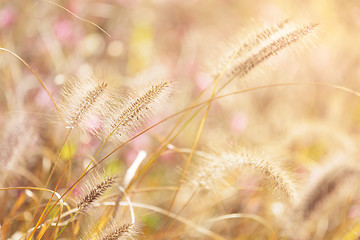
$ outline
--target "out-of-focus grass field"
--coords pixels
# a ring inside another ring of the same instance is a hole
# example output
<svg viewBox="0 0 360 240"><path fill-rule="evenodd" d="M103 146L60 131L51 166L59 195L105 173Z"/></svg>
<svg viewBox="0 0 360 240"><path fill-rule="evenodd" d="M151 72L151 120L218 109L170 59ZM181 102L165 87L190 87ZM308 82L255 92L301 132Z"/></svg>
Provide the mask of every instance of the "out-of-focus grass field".
<svg viewBox="0 0 360 240"><path fill-rule="evenodd" d="M0 0L0 149L0 233L3 239L18 239L37 223L51 195L28 187L54 189L61 177L57 190L61 195L78 179L103 142L90 134L75 130L71 133L67 143L62 147L66 134L52 101L33 73L14 54L18 55L39 76L57 103L61 101L61 89L68 79L92 77L109 83L113 92L120 95L153 75L164 72L174 85L174 94L146 124L144 128L155 124L164 118L191 106L204 89L208 89L199 99L203 101L209 99L216 79L212 74L226 42L239 35L245 40L264 25L274 24L287 19L296 22L310 22L319 24L311 39L288 47L273 58L257 66L244 77L234 79L219 95L259 86L270 86L234 95L213 101L206 116L204 109L192 119L187 116L188 124L160 154L154 156L173 126L184 126L177 121L181 115L174 117L134 139L101 163L98 170L124 176L140 152L146 152L147 156L127 193L132 202L152 207L134 206L139 239L271 239L354 239L360 231L360 206L357 175L352 172L337 178L336 171L328 175L330 186L317 191L324 194L311 218L296 226L298 205L319 176L334 164L359 164L360 124L360 35L360 2L356 0L285 1L187 0L81 0L63 1L19 0ZM199 190L195 192L191 182L201 164L201 153L226 153L239 151L247 148L250 155L260 153L277 162L289 172L297 184L298 202L291 203L279 196L267 177L260 178L256 172L242 169L217 181L216 191ZM58 239L78 239L93 225L111 215L111 208L97 207L67 226ZM31 239L54 239L63 227L51 227L43 235L39 229ZM185 178L180 180L203 120L206 119ZM98 161L117 147L116 143L107 143L99 155ZM130 218L129 209L120 205L120 221L127 222ZM67 203L73 208L71 199L82 191L76 186ZM277 87L271 85L306 81L308 83ZM56 217L57 205L46 218ZM181 187L172 206L176 190L181 181ZM62 176L62 171L69 159L69 164ZM17 137L7 138L13 131ZM62 148L62 153L57 161L57 155ZM8 187L26 187L13 190ZM147 165L152 156L154 163ZM53 173L47 184L52 168ZM179 216L175 218L169 211Z"/></svg>

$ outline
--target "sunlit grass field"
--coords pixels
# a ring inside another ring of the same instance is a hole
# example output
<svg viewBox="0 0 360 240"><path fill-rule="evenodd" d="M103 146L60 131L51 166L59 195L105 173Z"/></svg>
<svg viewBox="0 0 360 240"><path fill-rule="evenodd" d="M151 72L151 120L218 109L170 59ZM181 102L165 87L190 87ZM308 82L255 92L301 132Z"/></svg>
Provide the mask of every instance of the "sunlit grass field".
<svg viewBox="0 0 360 240"><path fill-rule="evenodd" d="M0 231L2 239L226 239L358 239L360 231L359 175L360 106L360 2L353 0L306 1L164 0L83 0L61 1L33 0L2 0L0 4Z"/></svg>

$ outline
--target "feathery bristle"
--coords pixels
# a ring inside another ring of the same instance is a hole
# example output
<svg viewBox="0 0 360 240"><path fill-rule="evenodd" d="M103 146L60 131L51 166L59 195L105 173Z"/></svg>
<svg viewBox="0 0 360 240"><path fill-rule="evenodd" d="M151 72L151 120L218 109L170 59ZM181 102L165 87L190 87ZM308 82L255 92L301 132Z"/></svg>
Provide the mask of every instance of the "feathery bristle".
<svg viewBox="0 0 360 240"><path fill-rule="evenodd" d="M201 166L192 173L195 177L191 180L197 186L209 189L215 189L216 183L225 181L228 176L242 170L246 167L251 169L257 173L259 173L272 183L273 183L275 189L279 189L291 201L297 201L297 191L296 186L293 180L286 171L276 164L272 159L268 159L270 155L251 153L247 150L240 152L215 154L213 155L200 152L201 160Z"/></svg>
<svg viewBox="0 0 360 240"><path fill-rule="evenodd" d="M286 20L278 24L271 26L256 34L243 42L239 41L236 45L232 44L231 50L222 58L220 57L219 63L213 75L214 77L218 77L220 73L224 71L223 77L226 85L236 77L243 77L246 75L258 65L271 57L276 55L281 51L304 37L314 31L317 24L313 24L297 25L287 20Z"/></svg>
<svg viewBox="0 0 360 240"><path fill-rule="evenodd" d="M252 70L256 66L272 56L276 55L283 49L287 47L293 43L300 40L304 36L308 34L313 31L317 24L308 24L310 25L305 25L288 32L283 33L280 37L273 39L271 38L269 39L270 43L263 45L260 50L254 53L244 60L242 59L235 59L231 65L226 73L226 78L230 79L234 77L240 77L244 76Z"/></svg>
<svg viewBox="0 0 360 240"><path fill-rule="evenodd" d="M32 145L38 140L38 135L36 131L35 122L30 119L27 115L22 116L17 116L7 117L2 133L0 137L1 142L0 147L0 162L5 170L3 175L1 173L0 182L1 184L7 178L8 174L8 170L13 171L18 165L20 160L24 158L26 154L28 160L30 159L30 155L29 148L33 149Z"/></svg>
<svg viewBox="0 0 360 240"><path fill-rule="evenodd" d="M304 197L300 203L299 202L298 210L303 219L307 218L314 213L319 205L328 198L345 182L354 177L358 177L360 174L360 170L357 165L353 164L345 163L338 164L330 163L328 167L324 171L314 184L310 185L308 190L304 193Z"/></svg>
<svg viewBox="0 0 360 240"><path fill-rule="evenodd" d="M91 78L84 79L80 78L81 79L73 79L73 81L67 83L64 88L62 94L64 99L61 105L61 109L66 117L67 128L73 128L78 126L82 129L89 129L91 132L96 133L99 126L88 126L90 121L90 117L100 117L101 115L107 100L109 99L109 95L106 91L107 83L98 83L95 79Z"/></svg>
<svg viewBox="0 0 360 240"><path fill-rule="evenodd" d="M92 187L88 190L86 195L82 198L81 199L77 205L78 211L84 211L89 208L90 208L93 203L97 200L109 189L115 184L118 179L117 175L114 177L107 177L102 181L96 185Z"/></svg>
<svg viewBox="0 0 360 240"><path fill-rule="evenodd" d="M69 118L68 122L72 127L79 122L84 113L89 110L90 107L104 91L107 85L106 83L102 83L99 85L94 89L88 92L86 97L81 102L77 108L73 116L69 116Z"/></svg>
<svg viewBox="0 0 360 240"><path fill-rule="evenodd" d="M167 81L164 81L157 84L152 85L141 94L128 95L130 99L129 103L124 106L119 106L113 110L115 114L112 114L109 122L107 127L105 127L107 136L113 135L115 137L121 142L126 141L132 132L138 128L151 116L155 114L156 110L160 106L162 106L167 99L170 93L171 82Z"/></svg>
<svg viewBox="0 0 360 240"><path fill-rule="evenodd" d="M319 232L325 233L342 222L349 220L349 211L351 211L351 206L358 203L357 191L359 190L358 185L358 179L360 174L360 170L356 162L343 162L330 162L321 168L321 172L315 171L314 176L316 177L308 186L302 194L302 197L297 205L293 206L293 211L291 211L286 226L287 235L292 236L296 236L296 239L324 239L323 237L317 238Z"/></svg>
<svg viewBox="0 0 360 240"><path fill-rule="evenodd" d="M134 231L134 225L132 224L125 224L117 228L116 226L112 227L107 230L103 231L105 232L101 234L101 237L96 238L99 240L117 240L129 238L134 238L136 234L136 231Z"/></svg>
<svg viewBox="0 0 360 240"><path fill-rule="evenodd" d="M235 39L228 43L227 46L221 48L221 52L216 55L224 56L219 58L217 57L215 58L216 64L212 63L209 63L211 69L214 69L213 73L212 72L214 78L218 77L219 75L224 69L231 58L235 55L235 59L241 57L245 55L271 37L286 26L290 22L287 18L286 20L270 26L265 26L259 31L255 34L249 36L248 38L244 40L244 36L235 37ZM213 65L217 66L214 68Z"/></svg>
<svg viewBox="0 0 360 240"><path fill-rule="evenodd" d="M243 43L237 54L237 55L241 55L245 52L248 52L255 47L256 47L282 29L288 24L289 24L289 20L287 19L283 21L282 21L277 24L273 25L268 26L270 27L265 27L257 34L253 37L251 37L246 41Z"/></svg>
<svg viewBox="0 0 360 240"><path fill-rule="evenodd" d="M96 240L111 240L132 239L136 239L139 234L138 230L133 223L118 224L114 219L111 219L106 225L103 230L101 226L96 226L92 229L83 235L80 239L89 240L87 239Z"/></svg>

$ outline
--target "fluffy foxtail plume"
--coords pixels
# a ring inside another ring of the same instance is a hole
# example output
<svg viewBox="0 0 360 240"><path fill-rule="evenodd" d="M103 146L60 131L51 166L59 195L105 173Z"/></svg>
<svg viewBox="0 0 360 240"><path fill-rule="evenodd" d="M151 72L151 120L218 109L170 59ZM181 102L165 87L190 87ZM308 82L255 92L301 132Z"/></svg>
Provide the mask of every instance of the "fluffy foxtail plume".
<svg viewBox="0 0 360 240"><path fill-rule="evenodd" d="M314 174L316 178L307 186L298 204L294 206L293 210L287 222L288 227L287 235L292 236L291 239L330 239L325 235L340 225L351 221L350 213L352 207L358 205L358 200L360 168L356 162L341 162L331 162L324 166L319 173L317 170Z"/></svg>
<svg viewBox="0 0 360 240"><path fill-rule="evenodd" d="M89 181L84 185L86 186L82 188L82 192L83 192L82 196L77 198L77 205L78 213L83 212L84 212L89 209L90 209L94 202L98 200L107 190L114 186L118 179L117 175L112 177L107 177L103 179L102 180L100 176L91 176Z"/></svg>
<svg viewBox="0 0 360 240"><path fill-rule="evenodd" d="M87 130L94 133L97 133L100 126L102 112L105 107L107 101L110 97L107 91L107 83L102 82L98 82L93 78L78 78L67 82L64 87L62 92L63 100L60 106L64 114L66 122L66 126L71 129L77 126L84 130Z"/></svg>
<svg viewBox="0 0 360 240"><path fill-rule="evenodd" d="M130 239L135 239L137 234L137 233L134 228L134 225L132 224L125 224L121 226L119 226L113 225L104 230L99 237L95 238L98 240L111 240Z"/></svg>
<svg viewBox="0 0 360 240"><path fill-rule="evenodd" d="M245 169L250 169L264 177L267 181L272 184L274 189L278 189L291 201L297 201L297 188L295 183L287 171L279 166L276 162L276 158L270 154L258 153L248 150L244 150L240 151L234 152L225 153L227 152L211 154L201 152L197 153L200 157L200 164L198 168L194 170L191 179L189 179L195 186L204 188L210 190L216 189L216 185L222 182L226 182L229 176L239 173Z"/></svg>
<svg viewBox="0 0 360 240"><path fill-rule="evenodd" d="M236 54L235 59L243 56L250 52L261 44L266 41L275 34L282 29L288 24L289 24L289 20L285 20L280 23L268 26L263 26L260 30L255 33L250 35L247 39L244 39L244 36L240 36L236 37L231 41L223 46L220 47L219 52L219 57L215 57L216 64L212 63L208 63L213 71L213 77L216 78L223 70L232 57ZM214 69L214 65L216 66Z"/></svg>
<svg viewBox="0 0 360 240"><path fill-rule="evenodd" d="M138 234L137 230L134 225L135 224L129 223L119 225L114 221L112 220L103 230L99 229L93 230L85 234L84 235L81 239L85 240L89 239L94 240L119 240L132 239L136 239Z"/></svg>
<svg viewBox="0 0 360 240"><path fill-rule="evenodd" d="M34 121L27 115L23 115L21 116L17 116L5 117L5 122L2 133L0 137L1 142L0 145L0 163L2 167L0 180L0 183L3 183L8 176L9 172L15 173L19 171L18 167L22 165L25 167L26 164L21 164L19 163L25 156L28 162L31 157L31 153L28 151L34 149L34 145L39 138L36 129Z"/></svg>
<svg viewBox="0 0 360 240"><path fill-rule="evenodd" d="M223 77L228 84L234 77L243 77L258 65L271 57L276 55L281 51L314 31L317 25L312 23L308 24L300 25L290 22L286 20L276 25L266 28L243 42L241 41L236 45L232 44L232 50L227 52L227 54L221 59L222 63L218 64L218 68L215 72L216 77L221 73L228 62L237 51L235 57L225 71Z"/></svg>
<svg viewBox="0 0 360 240"><path fill-rule="evenodd" d="M105 137L112 136L122 143L130 137L132 133L144 124L144 122L156 113L158 109L162 107L168 99L172 91L171 89L172 83L169 81L161 81L161 82L138 88L142 90L135 90L130 95L129 93L125 104L117 106L109 112L114 112L108 116L108 120L104 128L105 130Z"/></svg>
<svg viewBox="0 0 360 240"><path fill-rule="evenodd" d="M345 183L350 180L354 178L358 178L360 175L360 168L356 164L346 163L330 163L323 171L317 179L313 184L309 185L309 188L305 191L303 199L299 202L298 209L298 213L302 218L304 220L308 218L315 213L317 208L326 200L331 198L331 197L339 188L346 189Z"/></svg>
<svg viewBox="0 0 360 240"><path fill-rule="evenodd" d="M108 240L133 239L137 239L136 238L138 234L139 233L135 227L135 216L133 207L130 199L125 192L125 191L120 185L119 189L124 195L129 205L131 216L131 223L122 224L120 225L113 219L108 223L104 230L98 225L91 231L84 236L84 239Z"/></svg>
<svg viewBox="0 0 360 240"><path fill-rule="evenodd" d="M237 53L237 56L241 56L247 52L249 52L256 47L257 47L265 41L266 41L273 36L273 35L282 30L290 23L289 19L285 19L285 20L273 25L268 26L264 26L259 32L249 37L249 39L245 40Z"/></svg>

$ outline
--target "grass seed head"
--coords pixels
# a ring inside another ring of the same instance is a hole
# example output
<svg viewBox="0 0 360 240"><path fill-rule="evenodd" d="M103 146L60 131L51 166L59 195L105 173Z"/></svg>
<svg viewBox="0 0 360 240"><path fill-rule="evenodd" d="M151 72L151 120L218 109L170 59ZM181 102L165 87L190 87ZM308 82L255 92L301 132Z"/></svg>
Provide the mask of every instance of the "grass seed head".
<svg viewBox="0 0 360 240"><path fill-rule="evenodd" d="M67 128L71 129L78 126L84 131L88 130L96 134L101 124L101 118L106 105L111 97L107 90L108 84L103 82L99 82L94 78L75 78L68 81L65 85L62 92L63 99L61 105L61 109L65 118ZM97 121L91 119L97 117Z"/></svg>
<svg viewBox="0 0 360 240"><path fill-rule="evenodd" d="M78 212L84 212L89 209L90 209L94 202L101 198L105 192L115 185L119 177L115 176L102 178L99 176L95 177L91 175L92 179L89 182L88 181L83 189L84 194L80 198L79 196L77 206Z"/></svg>
<svg viewBox="0 0 360 240"><path fill-rule="evenodd" d="M118 141L123 142L129 138L133 132L140 128L149 118L155 115L158 111L166 102L172 92L172 83L169 81L163 81L151 84L146 86L142 86L138 89L133 91L133 93L129 94L124 105L120 105L111 110L114 112L110 115L105 128L105 136L111 136Z"/></svg>

